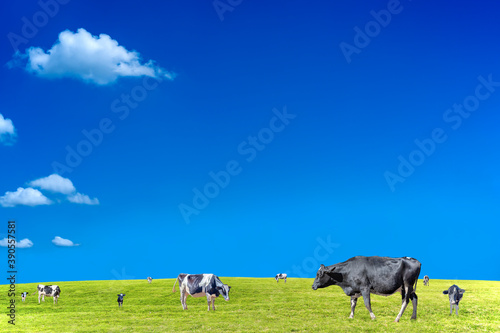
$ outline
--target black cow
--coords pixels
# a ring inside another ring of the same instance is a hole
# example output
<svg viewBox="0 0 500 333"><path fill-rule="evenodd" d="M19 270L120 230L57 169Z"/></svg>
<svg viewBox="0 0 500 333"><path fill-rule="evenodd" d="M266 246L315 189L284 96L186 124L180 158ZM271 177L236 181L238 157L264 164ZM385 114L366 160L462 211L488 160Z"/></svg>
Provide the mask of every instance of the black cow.
<svg viewBox="0 0 500 333"><path fill-rule="evenodd" d="M61 291L58 285L49 285L47 286L39 284L37 287L37 291L35 291L32 295L36 294L38 291L38 301L40 305L40 297L42 297L43 299L42 300L44 301L44 296L48 296L53 297L54 301L54 304L58 302L58 299L60 295Z"/></svg>
<svg viewBox="0 0 500 333"><path fill-rule="evenodd" d="M465 291L465 290L460 288L456 285L452 285L448 290L443 291L443 294L447 294L449 295L450 307L450 314L451 316L453 312L453 308L454 306L456 310L456 314L458 317L459 303L462 298Z"/></svg>
<svg viewBox="0 0 500 333"><path fill-rule="evenodd" d="M117 295L118 297L117 301L120 308L121 306L122 308L123 302L123 297L127 295L124 294L122 293Z"/></svg>
<svg viewBox="0 0 500 333"><path fill-rule="evenodd" d="M424 286L429 286L429 277L426 275L425 275L423 280Z"/></svg>
<svg viewBox="0 0 500 333"><path fill-rule="evenodd" d="M411 319L416 319L417 313L417 296L415 292L417 283L421 268L421 264L418 260L408 257L397 258L381 257L376 256L372 257L357 256L349 259L347 261L326 267L323 264L318 271L312 287L315 290L333 285L337 285L341 287L347 296L351 296L351 312L349 318L353 318L357 300L361 295L372 319L376 319L371 309L370 293L386 296L391 295L400 290L402 297L402 307L395 320L398 323L410 300L412 300L413 306L413 313Z"/></svg>
<svg viewBox="0 0 500 333"><path fill-rule="evenodd" d="M284 279L285 284L286 283L287 275L286 273L278 273L275 277L276 282L279 282L279 279Z"/></svg>
<svg viewBox="0 0 500 333"><path fill-rule="evenodd" d="M21 295L23 303L24 302L26 297L28 294L28 292L23 292Z"/></svg>
<svg viewBox="0 0 500 333"><path fill-rule="evenodd" d="M186 299L188 294L194 297L201 297L206 296L208 304L208 311L210 311L210 303L212 303L213 310L215 311L214 300L221 294L227 302L229 299L229 292L231 287L225 284L223 284L217 276L213 274L179 274L174 283L173 292L175 292L175 285L178 280L181 294L180 299L184 310L187 310Z"/></svg>
<svg viewBox="0 0 500 333"><path fill-rule="evenodd" d="M147 277L147 280L150 285L153 279L152 278L152 277Z"/></svg>

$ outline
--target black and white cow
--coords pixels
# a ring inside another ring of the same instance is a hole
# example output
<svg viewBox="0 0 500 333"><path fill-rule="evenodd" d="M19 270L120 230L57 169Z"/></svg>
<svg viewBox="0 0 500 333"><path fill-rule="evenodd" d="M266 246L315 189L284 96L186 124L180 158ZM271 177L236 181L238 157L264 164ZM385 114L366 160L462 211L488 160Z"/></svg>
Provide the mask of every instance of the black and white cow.
<svg viewBox="0 0 500 333"><path fill-rule="evenodd" d="M452 285L448 290L443 291L443 294L447 294L449 295L450 307L450 315L452 315L453 311L454 306L456 310L456 314L458 317L459 303L462 298L465 291L465 290L460 288L456 285Z"/></svg>
<svg viewBox="0 0 500 333"><path fill-rule="evenodd" d="M206 296L208 305L208 311L210 311L210 303L212 303L213 310L215 311L214 300L220 295L222 295L226 301L229 301L229 292L231 287L225 284L223 284L217 276L213 274L179 274L174 283L173 292L175 292L175 284L179 281L180 293L180 298L183 309L187 311L186 299L188 294L194 297L201 297Z"/></svg>
<svg viewBox="0 0 500 333"><path fill-rule="evenodd" d="M122 293L117 295L118 297L117 301L120 308L121 306L122 308L123 302L123 297L127 295L124 294Z"/></svg>
<svg viewBox="0 0 500 333"><path fill-rule="evenodd" d="M60 295L61 291L58 285L49 285L47 286L39 284L37 287L37 291L35 291L32 295L36 294L38 291L38 301L40 305L40 297L43 297L42 301L44 301L44 296L54 297L54 304L58 302L58 299Z"/></svg>
<svg viewBox="0 0 500 333"><path fill-rule="evenodd" d="M420 272L421 264L418 260L408 257L397 258L381 257L376 256L372 257L357 256L340 263L329 266L322 265L318 271L312 287L315 290L333 285L337 285L341 287L346 295L351 297L351 312L349 318L353 318L357 300L361 295L372 319L376 319L371 309L370 293L386 296L391 295L400 290L402 297L402 304L401 309L394 321L398 322L403 314L410 300L412 300L413 306L413 313L411 319L416 319L417 313L417 296L415 292L416 286Z"/></svg>
<svg viewBox="0 0 500 333"><path fill-rule="evenodd" d="M429 277L426 275L425 275L423 280L424 286L429 286Z"/></svg>
<svg viewBox="0 0 500 333"><path fill-rule="evenodd" d="M152 277L147 277L147 280L150 285L153 279L152 278Z"/></svg>
<svg viewBox="0 0 500 333"><path fill-rule="evenodd" d="M23 303L25 301L26 297L28 294L28 292L23 292L21 295Z"/></svg>
<svg viewBox="0 0 500 333"><path fill-rule="evenodd" d="M284 281L286 284L287 274L283 273L278 273L275 277L276 282L279 282L279 279L284 279Z"/></svg>

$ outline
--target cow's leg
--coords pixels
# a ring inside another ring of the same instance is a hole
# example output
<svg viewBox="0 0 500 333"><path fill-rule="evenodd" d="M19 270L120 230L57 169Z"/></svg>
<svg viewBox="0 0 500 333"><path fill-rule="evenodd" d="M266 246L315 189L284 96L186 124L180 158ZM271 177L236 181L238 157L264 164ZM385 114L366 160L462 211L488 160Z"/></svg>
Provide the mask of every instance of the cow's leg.
<svg viewBox="0 0 500 333"><path fill-rule="evenodd" d="M410 293L412 293L411 287L405 286L403 286L402 289L401 293L402 295L402 306L400 311L397 316L395 320L395 322L399 322L399 321L405 310L409 302L409 297ZM404 291L403 289L404 287Z"/></svg>
<svg viewBox="0 0 500 333"><path fill-rule="evenodd" d="M371 319L373 320L376 318L374 314L371 309L370 294L369 288L361 291L362 296L364 301L365 306L369 312L370 314Z"/></svg>
<svg viewBox="0 0 500 333"><path fill-rule="evenodd" d="M287 278L285 278L284 281L286 283Z"/></svg>
<svg viewBox="0 0 500 333"><path fill-rule="evenodd" d="M39 292L38 301L40 305L40 301L41 295Z"/></svg>
<svg viewBox="0 0 500 333"><path fill-rule="evenodd" d="M458 315L459 306L457 303L455 306L456 312L457 317Z"/></svg>
<svg viewBox="0 0 500 333"><path fill-rule="evenodd" d="M349 318L353 319L352 318L354 317L354 313L358 298L357 297L351 296L351 312Z"/></svg>
<svg viewBox="0 0 500 333"><path fill-rule="evenodd" d="M207 299L208 307L208 311L210 311L210 307L212 299L210 294L207 293L206 295Z"/></svg>
<svg viewBox="0 0 500 333"><path fill-rule="evenodd" d="M411 318L412 319L416 319L417 317L417 312L418 298L415 292L413 292L410 297L411 301L412 299L413 312Z"/></svg>
<svg viewBox="0 0 500 333"><path fill-rule="evenodd" d="M185 291L181 289L180 296L181 304L184 310L187 310L186 300L186 296L187 296Z"/></svg>
<svg viewBox="0 0 500 333"><path fill-rule="evenodd" d="M452 315L453 311L453 304L450 303L450 315Z"/></svg>
<svg viewBox="0 0 500 333"><path fill-rule="evenodd" d="M212 308L215 312L215 308L214 301L215 303L215 298L212 298Z"/></svg>

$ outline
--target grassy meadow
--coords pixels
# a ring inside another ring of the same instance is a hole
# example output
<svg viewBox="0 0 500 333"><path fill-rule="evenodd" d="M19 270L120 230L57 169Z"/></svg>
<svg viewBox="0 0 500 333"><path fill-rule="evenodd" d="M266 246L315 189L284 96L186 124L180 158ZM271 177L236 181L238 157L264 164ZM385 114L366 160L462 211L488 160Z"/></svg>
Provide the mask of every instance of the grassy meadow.
<svg viewBox="0 0 500 333"><path fill-rule="evenodd" d="M207 311L206 298L193 298L189 296L187 300L188 310L183 311L180 302L178 285L174 294L171 290L175 279L157 279L148 285L147 280L107 281L49 282L43 284L58 284L62 290L58 304L53 305L53 298L47 298L39 306L36 295L27 297L25 303L21 302L20 292L34 293L37 283L16 285L16 326L9 325L7 315L2 315L0 322L0 332L181 332L202 331L225 332L423 332L500 332L500 282L480 281L431 280L428 288L419 280L417 290L419 300L417 320L409 320L413 307L409 305L399 323L393 322L400 308L401 298L398 293L388 297L372 295L372 309L378 319L371 320L362 300L359 299L354 319L348 319L350 311L350 300L339 287L333 286L315 291L311 287L313 279L289 278L286 284L281 280L278 284L273 278L237 278L221 277L222 281L231 286L230 301L226 303L221 296L215 301L216 311ZM441 292L455 283L466 290L460 306L459 317L449 315L449 298ZM1 285L0 301L5 314L8 310L7 285ZM118 293L125 293L123 308L119 309L116 301Z"/></svg>

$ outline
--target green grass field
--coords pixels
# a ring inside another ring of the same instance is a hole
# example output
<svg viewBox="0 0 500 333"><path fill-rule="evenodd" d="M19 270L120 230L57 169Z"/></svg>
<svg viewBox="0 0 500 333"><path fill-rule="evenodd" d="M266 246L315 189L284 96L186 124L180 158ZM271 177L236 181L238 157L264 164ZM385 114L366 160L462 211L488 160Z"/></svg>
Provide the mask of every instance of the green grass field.
<svg viewBox="0 0 500 333"><path fill-rule="evenodd" d="M372 295L372 308L378 319L372 321L360 298L354 319L347 319L350 312L350 300L339 287L333 286L315 291L310 288L314 279L299 279L289 278L286 284L282 281L277 284L273 278L221 278L222 282L231 285L230 302L225 302L221 296L215 301L216 311L207 312L206 298L193 298L189 296L187 300L188 310L183 311L180 303L178 286L175 293L171 293L174 279L153 280L149 285L146 280L57 282L43 284L58 284L62 290L58 305L54 305L52 297L38 305L37 296L28 296L26 302L22 303L20 293L26 291L34 293L37 284L20 284L15 287L20 295L16 297L16 326L8 325L8 315L1 315L0 331L5 332L181 332L202 331L227 332L394 332L500 332L500 282L432 280L427 288L419 279L417 290L419 301L417 321L410 320L412 309L410 304L399 323L393 322L400 308L401 298L399 294L386 297ZM441 293L454 283L467 290L460 305L459 317L449 315L449 305L448 296ZM3 285L0 300L4 314L8 311L7 285ZM117 294L122 292L126 294L123 308L119 309L116 302Z"/></svg>

